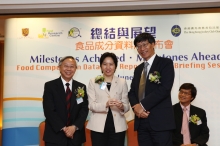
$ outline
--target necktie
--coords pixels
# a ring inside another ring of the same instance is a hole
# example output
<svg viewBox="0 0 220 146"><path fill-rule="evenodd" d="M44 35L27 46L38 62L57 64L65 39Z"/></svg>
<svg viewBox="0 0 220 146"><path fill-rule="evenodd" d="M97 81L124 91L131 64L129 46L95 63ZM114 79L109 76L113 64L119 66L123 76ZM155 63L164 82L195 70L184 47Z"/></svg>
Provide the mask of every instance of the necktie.
<svg viewBox="0 0 220 146"><path fill-rule="evenodd" d="M147 71L147 66L150 64L147 62L145 62L143 70L140 81L139 86L138 97L140 102L143 98L144 100L145 94L145 87L146 83Z"/></svg>
<svg viewBox="0 0 220 146"><path fill-rule="evenodd" d="M183 144L191 144L190 138L189 125L188 118L186 112L186 111L187 110L185 106L183 109L183 115L182 126L181 133L183 136Z"/></svg>
<svg viewBox="0 0 220 146"><path fill-rule="evenodd" d="M69 126L70 122L70 105L71 101L70 103L71 99L70 101L72 94L72 93L69 87L70 84L68 83L66 83L67 88L66 89L66 97L67 111L67 126Z"/></svg>

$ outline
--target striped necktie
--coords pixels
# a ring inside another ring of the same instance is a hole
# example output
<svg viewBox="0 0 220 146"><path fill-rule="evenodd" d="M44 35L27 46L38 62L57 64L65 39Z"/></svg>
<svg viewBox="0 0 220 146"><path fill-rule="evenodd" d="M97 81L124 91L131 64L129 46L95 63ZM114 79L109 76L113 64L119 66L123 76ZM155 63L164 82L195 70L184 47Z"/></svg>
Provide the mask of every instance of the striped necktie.
<svg viewBox="0 0 220 146"><path fill-rule="evenodd" d="M70 122L70 106L72 93L69 87L70 84L68 83L66 83L67 88L66 89L66 97L67 111L67 126L69 126Z"/></svg>

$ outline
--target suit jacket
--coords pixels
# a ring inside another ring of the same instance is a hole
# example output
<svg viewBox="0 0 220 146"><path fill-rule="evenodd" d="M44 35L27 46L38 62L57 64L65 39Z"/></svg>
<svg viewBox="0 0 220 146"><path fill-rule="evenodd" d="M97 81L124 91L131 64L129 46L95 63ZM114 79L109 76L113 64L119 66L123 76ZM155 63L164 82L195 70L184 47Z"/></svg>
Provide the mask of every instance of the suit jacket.
<svg viewBox="0 0 220 146"><path fill-rule="evenodd" d="M159 57L156 55L152 65L150 69L146 80L145 93L145 97L141 102L142 106L146 109L144 110L150 111L148 118L150 125L153 130L158 131L170 130L175 128L174 118L171 99L171 95L170 93L173 85L174 79L174 71L173 62L171 59ZM128 95L131 106L135 106L134 105L139 103L138 95L139 85L140 80L142 72L144 65L144 63L141 64L135 68L134 75ZM160 80L160 84L152 82L150 82L149 78L149 74L155 72L153 71L157 71L159 72L161 76ZM140 120L135 114L135 122L134 129L137 130L139 126Z"/></svg>
<svg viewBox="0 0 220 146"><path fill-rule="evenodd" d="M115 98L119 100L123 103L124 107L124 111L119 110L116 106L112 106L110 107L112 112L115 129L115 133L120 132L127 130L127 125L126 120L124 115L129 109L130 108L128 99L127 95L128 93L128 89L126 81L124 79L114 76L111 85L110 92L107 87L104 90L100 89L100 85L96 83L95 82L95 78L90 80L87 91L88 91L89 107L91 111L91 116L89 121L87 125L87 128L93 131L100 132L104 132L104 129L107 115L109 108L106 108L106 102L111 98Z"/></svg>
<svg viewBox="0 0 220 146"><path fill-rule="evenodd" d="M202 123L203 124L197 125L191 122L189 123L189 127L191 138L191 143L196 143L200 145L198 146L207 146L206 142L208 141L209 137L209 129L207 126L207 122L206 113L203 109L190 105L190 116L195 114L201 119ZM174 114L175 118L176 128L173 132L173 146L180 146L182 143L183 145L183 136L181 133L182 123L183 111L181 107L180 103L176 103L178 104L173 105Z"/></svg>
<svg viewBox="0 0 220 146"><path fill-rule="evenodd" d="M45 122L46 122L44 135L43 139L47 142L66 145L67 141L71 139L72 143L79 144L85 142L85 129L84 124L86 120L88 112L88 98L86 92L86 86L83 84L74 80L72 82L72 95L71 99L70 116L70 125L74 125L80 129L73 134L73 139L67 138L65 134L61 129L66 126L67 120L66 96L65 90L61 79L62 78L57 78L57 79L47 82L44 87L43 102L44 114L46 118ZM83 102L79 104L77 104L75 90L79 87L84 87L85 94L83 98Z"/></svg>

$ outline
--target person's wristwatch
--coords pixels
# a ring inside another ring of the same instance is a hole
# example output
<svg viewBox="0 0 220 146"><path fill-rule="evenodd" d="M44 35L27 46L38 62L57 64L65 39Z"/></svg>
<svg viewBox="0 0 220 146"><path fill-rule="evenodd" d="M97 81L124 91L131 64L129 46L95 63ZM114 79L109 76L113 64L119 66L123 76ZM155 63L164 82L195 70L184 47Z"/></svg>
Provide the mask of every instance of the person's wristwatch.
<svg viewBox="0 0 220 146"><path fill-rule="evenodd" d="M196 146L199 146L197 143Z"/></svg>

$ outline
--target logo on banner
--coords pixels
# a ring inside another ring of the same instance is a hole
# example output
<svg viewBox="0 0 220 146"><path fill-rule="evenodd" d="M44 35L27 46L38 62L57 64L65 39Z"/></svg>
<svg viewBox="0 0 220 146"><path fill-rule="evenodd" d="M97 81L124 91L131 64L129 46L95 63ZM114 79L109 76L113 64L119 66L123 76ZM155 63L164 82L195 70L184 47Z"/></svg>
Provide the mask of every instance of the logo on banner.
<svg viewBox="0 0 220 146"><path fill-rule="evenodd" d="M29 28L22 28L22 34L24 37L28 36L29 32Z"/></svg>
<svg viewBox="0 0 220 146"><path fill-rule="evenodd" d="M80 30L78 28L74 27L72 28L68 31L68 37L77 38L78 36L81 37L80 32Z"/></svg>
<svg viewBox="0 0 220 146"><path fill-rule="evenodd" d="M29 28L23 28L21 29L22 35L22 36L17 39L24 39L25 38L32 39L32 37L28 36L29 34Z"/></svg>
<svg viewBox="0 0 220 146"><path fill-rule="evenodd" d="M40 34L38 34L38 38L49 38L47 32L47 30L46 28L42 28L42 33ZM48 30L49 31L54 31L52 30Z"/></svg>
<svg viewBox="0 0 220 146"><path fill-rule="evenodd" d="M40 34L38 34L38 38L42 39L46 39L50 37L61 37L59 36L63 35L63 30L58 32L53 31L55 30L51 30L44 28L42 28L42 33Z"/></svg>
<svg viewBox="0 0 220 146"><path fill-rule="evenodd" d="M181 29L179 25L175 25L171 28L171 32L174 37L178 37L181 33Z"/></svg>

